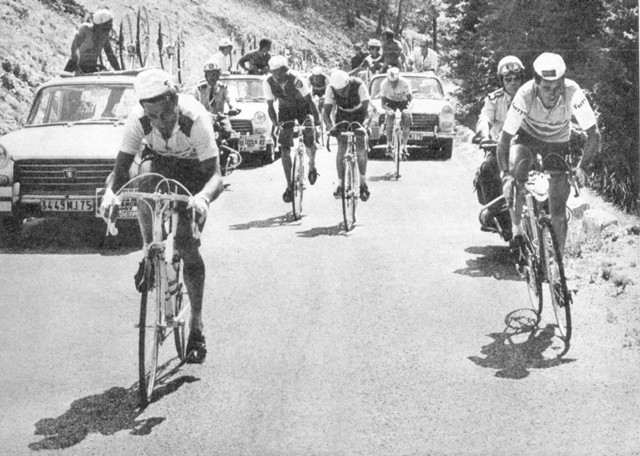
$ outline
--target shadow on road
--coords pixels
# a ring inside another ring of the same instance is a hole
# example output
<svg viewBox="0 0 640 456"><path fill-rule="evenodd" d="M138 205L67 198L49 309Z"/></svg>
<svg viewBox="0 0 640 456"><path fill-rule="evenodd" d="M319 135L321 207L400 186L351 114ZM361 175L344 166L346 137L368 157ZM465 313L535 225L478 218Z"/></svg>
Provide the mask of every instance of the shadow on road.
<svg viewBox="0 0 640 456"><path fill-rule="evenodd" d="M154 417L143 419L137 419L143 411L139 406L139 394L136 386L127 389L120 387L114 387L101 394L90 396L74 401L68 411L56 418L43 418L35 424L36 430L34 435L43 436L42 440L29 444L30 450L51 450L68 448L81 442L91 433L101 434L107 436L123 430L130 430L132 435L149 435L153 428L164 421L166 417ZM182 385L200 380L192 376L183 376L158 387L154 392L154 402L165 396L178 390Z"/></svg>
<svg viewBox="0 0 640 456"><path fill-rule="evenodd" d="M519 380L527 377L532 369L544 369L558 366L575 361L572 359L558 358L557 338L555 338L555 326L549 324L544 329L530 328L522 330L515 330L509 326L501 333L492 333L488 336L495 340L490 344L482 347L481 352L486 357L472 356L467 357L480 367L496 369L495 377Z"/></svg>
<svg viewBox="0 0 640 456"><path fill-rule="evenodd" d="M372 176L368 177L368 180L372 182L381 181L393 181L397 180L394 173L391 172L384 175L378 176Z"/></svg>
<svg viewBox="0 0 640 456"><path fill-rule="evenodd" d="M475 258L467 260L467 268L456 270L455 273L472 277L492 277L498 280L504 280L521 281L522 279L515 268L513 260L507 246L497 246L492 245L488 246L476 246L465 249L465 252L478 256Z"/></svg>
<svg viewBox="0 0 640 456"><path fill-rule="evenodd" d="M139 230L135 221L127 224L121 223L119 227L120 234L116 237L106 236L106 224L101 220L92 220L68 218L55 219L51 218L34 218L25 220L20 234L12 237L3 236L0 240L0 253L5 254L87 254L124 255L141 249L141 240Z"/></svg>
<svg viewBox="0 0 640 456"><path fill-rule="evenodd" d="M264 220L259 220L253 221L246 223L240 224L230 225L230 230L247 230L253 228L265 228L276 227L280 226L287 225L292 221L294 221L291 213L287 213L289 214L269 218Z"/></svg>
<svg viewBox="0 0 640 456"><path fill-rule="evenodd" d="M341 235L343 236L347 236L347 232L342 229L342 223L337 223L339 224L327 227L316 227L306 231L297 232L298 237L311 238L322 236L337 236Z"/></svg>

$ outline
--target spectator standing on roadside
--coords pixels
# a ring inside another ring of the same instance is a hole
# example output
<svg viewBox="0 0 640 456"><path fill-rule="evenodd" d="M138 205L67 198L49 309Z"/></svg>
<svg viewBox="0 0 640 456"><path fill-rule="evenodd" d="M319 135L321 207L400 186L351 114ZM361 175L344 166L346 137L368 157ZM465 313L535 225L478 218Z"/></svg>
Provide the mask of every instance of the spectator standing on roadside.
<svg viewBox="0 0 640 456"><path fill-rule="evenodd" d="M354 70L360 66L364 60L369 54L364 52L361 45L359 44L355 44L357 45L354 45L355 54L351 59L351 70Z"/></svg>
<svg viewBox="0 0 640 456"><path fill-rule="evenodd" d="M108 8L103 8L93 13L91 22L83 23L79 28L72 42L70 58L65 66L64 71L86 73L93 73L101 69L101 65L99 62L103 49L113 70L120 71L121 68L110 43L110 33L113 27L113 18L112 14Z"/></svg>
<svg viewBox="0 0 640 456"><path fill-rule="evenodd" d="M249 52L242 56L238 62L238 66L245 70L248 74L255 75L263 75L269 73L269 61L271 57L272 40L264 38L259 41L259 49L251 52Z"/></svg>
<svg viewBox="0 0 640 456"><path fill-rule="evenodd" d="M419 47L415 48L408 56L408 62L409 70L413 72L421 72L432 71L436 72L438 68L438 53L429 47L429 40L427 36L420 39Z"/></svg>

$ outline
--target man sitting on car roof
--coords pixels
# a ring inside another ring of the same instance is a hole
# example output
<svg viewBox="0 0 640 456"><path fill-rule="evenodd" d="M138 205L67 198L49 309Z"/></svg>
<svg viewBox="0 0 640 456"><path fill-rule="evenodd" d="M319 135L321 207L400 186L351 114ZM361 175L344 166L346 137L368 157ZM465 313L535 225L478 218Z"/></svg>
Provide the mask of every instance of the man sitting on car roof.
<svg viewBox="0 0 640 456"><path fill-rule="evenodd" d="M71 51L71 56L64 69L64 71L70 72L93 73L103 68L99 61L103 48L113 70L120 71L121 68L110 43L110 35L113 25L113 17L109 9L103 8L92 14L92 23L83 23L79 28L72 42Z"/></svg>

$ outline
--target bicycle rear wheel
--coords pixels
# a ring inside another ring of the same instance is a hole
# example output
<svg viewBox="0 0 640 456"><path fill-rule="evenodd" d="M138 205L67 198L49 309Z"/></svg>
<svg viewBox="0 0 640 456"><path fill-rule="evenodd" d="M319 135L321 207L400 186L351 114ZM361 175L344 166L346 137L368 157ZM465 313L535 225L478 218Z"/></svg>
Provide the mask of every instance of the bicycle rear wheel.
<svg viewBox="0 0 640 456"><path fill-rule="evenodd" d="M400 174L399 169L400 171L401 151L401 143L400 132L396 130L394 133L394 150L395 172L395 178L396 180L400 178Z"/></svg>
<svg viewBox="0 0 640 456"><path fill-rule="evenodd" d="M173 260L179 262L180 265L177 271L178 288L175 297L175 301L173 309L174 321L174 340L179 360L184 361L187 354L186 349L189 333L189 323L191 312L190 303L186 292L186 288L183 279L183 265L179 258Z"/></svg>
<svg viewBox="0 0 640 456"><path fill-rule="evenodd" d="M571 296L568 290L561 253L555 232L551 224L550 218L547 216L541 219L541 240L544 251L544 265L551 298L551 301L558 325L561 339L565 341L565 351L560 355L565 354L568 349L572 331L570 307L571 303Z"/></svg>
<svg viewBox="0 0 640 456"><path fill-rule="evenodd" d="M348 231L352 230L356 220L355 215L359 189L357 183L356 169L353 157L347 157L344 161L344 168L342 194L343 215L345 230Z"/></svg>
<svg viewBox="0 0 640 456"><path fill-rule="evenodd" d="M543 304L542 281L542 268L539 245L540 245L540 231L535 220L527 212L522 220L525 233L524 237L525 241L524 251L526 256L526 264L524 267L524 274L531 306L537 314L538 323L540 320Z"/></svg>
<svg viewBox="0 0 640 456"><path fill-rule="evenodd" d="M147 289L142 293L140 310L139 329L139 388L142 407L148 405L151 401L157 375L158 359L159 348L162 335L160 326L161 320L162 298L164 294L162 287L162 272L163 262L157 259L146 261L144 276Z"/></svg>
<svg viewBox="0 0 640 456"><path fill-rule="evenodd" d="M299 150L295 150L291 172L292 198L292 208L294 220L298 220L301 218L302 210L302 205L304 186L304 169L303 156L304 152L301 154Z"/></svg>

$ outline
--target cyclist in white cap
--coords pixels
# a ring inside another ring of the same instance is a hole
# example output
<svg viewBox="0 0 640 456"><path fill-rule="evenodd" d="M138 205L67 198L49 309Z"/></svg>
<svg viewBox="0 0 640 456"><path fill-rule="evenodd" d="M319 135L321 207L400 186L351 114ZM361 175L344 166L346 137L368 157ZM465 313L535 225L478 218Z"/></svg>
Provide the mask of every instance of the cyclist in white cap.
<svg viewBox="0 0 640 456"><path fill-rule="evenodd" d="M519 249L523 242L521 221L522 195L514 189L514 182L520 187L527 179L528 166L519 166L522 161L533 161L535 153L542 157L545 170L550 171L549 208L553 227L557 235L561 250L564 251L567 228L566 203L570 193L570 185L565 173L566 168L554 154L564 157L568 153L571 130L570 122L573 115L587 135L583 155L577 167L572 171L580 184L585 184L591 164L600 147L600 134L594 113L584 93L577 83L565 77L566 65L561 56L553 53L543 53L533 63L534 79L525 83L517 92L508 111L499 141L497 154L505 197L510 202L515 191L515 210L510 209L513 230L512 249Z"/></svg>
<svg viewBox="0 0 640 456"><path fill-rule="evenodd" d="M325 93L325 100L323 117L327 130L331 130L334 125L344 121L360 123L363 127L356 130L356 149L358 165L361 174L360 197L364 202L369 199L370 193L366 180L367 160L367 134L365 128L369 126L370 118L369 106L370 102L370 94L365 84L361 79L349 76L347 72L340 70L333 70L330 77L330 83ZM338 139L338 149L336 159L338 185L334 193L334 198L340 198L342 193L342 178L344 171L343 159L347 146L347 138L342 138L338 132L332 132ZM331 117L335 107L335 120ZM345 127L339 131L344 131Z"/></svg>
<svg viewBox="0 0 640 456"><path fill-rule="evenodd" d="M412 99L411 86L407 79L401 76L399 68L393 67L387 71L387 76L380 86L381 107L386 111L385 128L387 143L387 150L386 155L390 157L394 156L391 144L396 109L400 109L401 113L402 141L402 152L405 159L408 158L407 143L409 137L412 121L410 109Z"/></svg>
<svg viewBox="0 0 640 456"><path fill-rule="evenodd" d="M295 72L290 70L287 63L286 57L278 55L271 58L269 65L271 73L264 82L264 91L268 106L268 114L274 125L295 120L302 126L309 115L313 116L314 124L317 128L321 121L316 105L313 100L308 82ZM290 203L293 198L291 183L291 168L292 164L290 151L293 144L293 124L289 123L282 128L279 137L279 141L282 152L282 164L287 182L287 186L282 196L284 202ZM303 140L309 159L309 170L308 177L311 185L315 184L318 174L315 161L316 149L315 130L303 129ZM274 104L278 100L278 112L276 113Z"/></svg>
<svg viewBox="0 0 640 456"><path fill-rule="evenodd" d="M233 44L229 38L222 38L218 44L218 51L211 57L209 61L215 61L219 66L222 72L229 72L232 64L231 59L231 53L233 49Z"/></svg>
<svg viewBox="0 0 640 456"><path fill-rule="evenodd" d="M120 189L129 179L129 170L136 156L140 155L139 174L155 173L180 181L194 196L188 207L194 207L200 216L198 222L202 231L208 211L209 203L217 198L223 190L217 147L209 114L192 96L179 94L170 74L158 69L149 69L139 73L134 82L134 87L140 103L132 110L125 124L123 138L113 171L106 181L106 191L100 209L103 215L116 198L113 192ZM205 266L199 251L200 240L193 237L189 216L190 211L181 210L175 240L184 262L184 277L191 304L190 336L186 350L191 354L187 361L191 363L202 363L206 356L205 339L203 333L202 308L205 277ZM143 253L146 258L152 233L150 209L141 203L138 207L138 216L144 242ZM139 187L141 191L153 191L159 178L151 176L140 181ZM144 258L139 267L144 268Z"/></svg>
<svg viewBox="0 0 640 456"><path fill-rule="evenodd" d="M522 85L524 81L524 66L519 58L510 55L503 58L499 61L497 68L497 74L502 87L488 94L484 100L484 104L475 127L476 132L475 141L480 144L487 143L495 143L499 137L511 103L517 91ZM502 187L499 169L495 152L490 152L486 156L478 171L474 182L480 203L484 205L489 203L502 194ZM501 217L501 226L510 226L511 222L504 213L486 214L490 220L494 217ZM506 233L507 239L511 237L510 233Z"/></svg>
<svg viewBox="0 0 640 456"><path fill-rule="evenodd" d="M71 56L66 65L63 71L86 73L93 73L105 68L99 62L103 49L113 70L120 71L121 67L113 50L110 43L110 33L113 27L113 17L109 9L103 8L92 14L92 22L86 22L81 25L74 37L71 47Z"/></svg>

